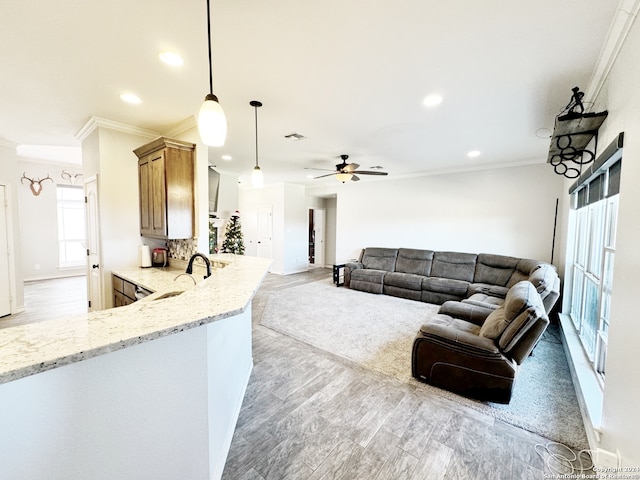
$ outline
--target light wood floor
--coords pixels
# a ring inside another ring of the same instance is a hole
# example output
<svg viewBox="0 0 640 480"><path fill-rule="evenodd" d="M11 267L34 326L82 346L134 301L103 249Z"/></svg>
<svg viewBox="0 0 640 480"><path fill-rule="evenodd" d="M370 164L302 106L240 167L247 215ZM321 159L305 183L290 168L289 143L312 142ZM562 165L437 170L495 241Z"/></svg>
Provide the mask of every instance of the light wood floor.
<svg viewBox="0 0 640 480"><path fill-rule="evenodd" d="M449 401L423 397L405 384L364 369L350 362L258 325L268 295L274 291L329 277L330 269L316 269L304 273L285 276L268 275L253 301L254 333L254 366L223 476L223 480L343 479L347 480L462 479L544 479L545 465L536 452L536 444L546 444L548 440ZM86 289L83 276L70 279L29 283L25 287L26 312L10 317L0 318L0 327L40 320L86 310Z"/></svg>
<svg viewBox="0 0 640 480"><path fill-rule="evenodd" d="M17 314L0 317L0 328L2 328L48 320L58 317L82 313L87 311L86 276L75 276L50 280L26 282L24 288L24 296L25 310Z"/></svg>
<svg viewBox="0 0 640 480"><path fill-rule="evenodd" d="M364 369L350 362L258 325L267 296L270 292L331 276L330 269L318 269L307 273L284 276L268 276L253 302L254 330L254 368L222 480L343 479L347 480L474 479L543 479L545 466L535 450L536 444L547 444L548 440L449 401L426 398L400 382Z"/></svg>

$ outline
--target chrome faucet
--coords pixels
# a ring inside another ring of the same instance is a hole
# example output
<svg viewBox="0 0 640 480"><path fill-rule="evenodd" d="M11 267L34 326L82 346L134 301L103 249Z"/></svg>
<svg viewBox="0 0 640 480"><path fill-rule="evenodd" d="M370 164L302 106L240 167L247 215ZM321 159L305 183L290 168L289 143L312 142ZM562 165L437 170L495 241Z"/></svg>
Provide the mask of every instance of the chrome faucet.
<svg viewBox="0 0 640 480"><path fill-rule="evenodd" d="M192 255L190 259L185 273L190 274L192 274L193 266L194 261L196 257L199 257L203 259L206 266L207 273L204 277L205 279L211 276L211 264L209 260L204 254L200 253L194 253L196 254Z"/></svg>

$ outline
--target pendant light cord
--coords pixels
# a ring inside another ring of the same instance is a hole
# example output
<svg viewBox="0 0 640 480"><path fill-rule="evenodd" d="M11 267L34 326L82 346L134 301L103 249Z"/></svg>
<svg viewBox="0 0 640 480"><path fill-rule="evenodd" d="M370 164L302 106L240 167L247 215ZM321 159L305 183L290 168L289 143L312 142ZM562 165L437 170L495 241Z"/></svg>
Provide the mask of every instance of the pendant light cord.
<svg viewBox="0 0 640 480"><path fill-rule="evenodd" d="M258 127L257 116L257 112L258 104L254 105L255 119L255 134L256 154L256 167L259 167L258 162Z"/></svg>
<svg viewBox="0 0 640 480"><path fill-rule="evenodd" d="M210 9L210 0L207 0L207 19L208 39L208 43L209 65L209 74L210 94L213 94L213 86L212 63L212 59L211 36L211 32Z"/></svg>

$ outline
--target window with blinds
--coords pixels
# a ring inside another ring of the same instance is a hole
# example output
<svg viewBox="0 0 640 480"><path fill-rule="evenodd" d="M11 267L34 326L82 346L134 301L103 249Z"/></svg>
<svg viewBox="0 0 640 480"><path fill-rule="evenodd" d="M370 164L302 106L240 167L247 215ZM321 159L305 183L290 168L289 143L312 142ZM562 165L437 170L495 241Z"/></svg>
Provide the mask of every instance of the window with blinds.
<svg viewBox="0 0 640 480"><path fill-rule="evenodd" d="M565 286L565 295L569 295L571 304L570 315L586 353L600 381L604 384L609 327L613 272L615 256L615 245L622 159L622 147L613 149L609 148L607 158L599 162L598 167L581 178L572 188L572 209L570 213L570 226L572 242L568 245L567 252L568 258L572 259L571 273Z"/></svg>

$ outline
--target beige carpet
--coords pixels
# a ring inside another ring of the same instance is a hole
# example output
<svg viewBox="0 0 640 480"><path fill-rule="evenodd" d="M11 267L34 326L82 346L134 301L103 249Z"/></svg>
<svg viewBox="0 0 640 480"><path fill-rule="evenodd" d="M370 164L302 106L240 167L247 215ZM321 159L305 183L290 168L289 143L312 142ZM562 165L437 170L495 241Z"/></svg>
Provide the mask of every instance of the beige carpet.
<svg viewBox="0 0 640 480"><path fill-rule="evenodd" d="M576 448L587 448L587 440L565 356L555 328L550 328L534 352L522 365L510 404L504 405L475 401L416 381L411 375L411 349L414 336L425 319L437 312L439 306L383 295L377 295L336 287L328 279L287 289L271 294L267 299L260 324L383 374L391 376L418 389L442 396L563 444Z"/></svg>

